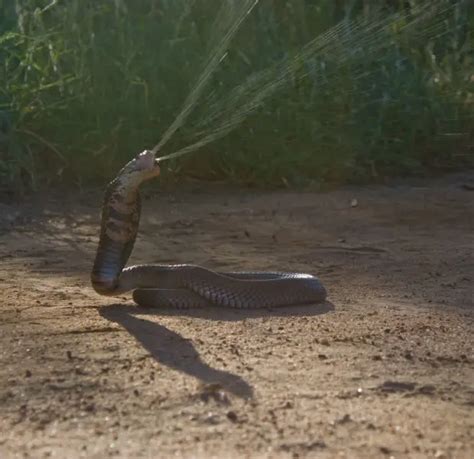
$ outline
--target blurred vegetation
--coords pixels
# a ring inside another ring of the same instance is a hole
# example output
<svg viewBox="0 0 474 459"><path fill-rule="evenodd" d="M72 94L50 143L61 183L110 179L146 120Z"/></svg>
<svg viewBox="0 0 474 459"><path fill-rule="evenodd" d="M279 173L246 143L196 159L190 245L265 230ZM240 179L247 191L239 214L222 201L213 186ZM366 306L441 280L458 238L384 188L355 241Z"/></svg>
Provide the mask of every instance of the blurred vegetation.
<svg viewBox="0 0 474 459"><path fill-rule="evenodd" d="M196 77L213 39L213 23L220 0L0 0L0 189L21 192L59 183L77 186L108 181L125 161L142 149L153 147L173 120ZM439 34L426 41L394 34L387 49L373 58L362 52L342 66L331 68L330 56L304 65L317 66L318 77L298 81L279 92L227 136L197 152L169 164L168 181L185 175L267 186L320 186L326 183L381 180L388 175L425 174L473 165L474 105L474 4L467 0L446 0L446 5L455 5ZM219 98L253 73L292 53L340 21L349 21L361 15L370 16L382 7L385 14L412 7L418 1L378 0L265 0L252 12L233 41L230 50L206 91ZM194 126L206 112L205 101L166 147L164 154L186 145L194 135Z"/></svg>

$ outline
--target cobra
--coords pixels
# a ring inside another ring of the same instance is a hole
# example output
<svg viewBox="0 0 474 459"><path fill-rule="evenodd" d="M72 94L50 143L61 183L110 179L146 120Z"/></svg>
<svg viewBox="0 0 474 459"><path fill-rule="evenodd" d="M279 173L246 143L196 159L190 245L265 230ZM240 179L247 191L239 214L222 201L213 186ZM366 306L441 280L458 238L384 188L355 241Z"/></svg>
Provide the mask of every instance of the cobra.
<svg viewBox="0 0 474 459"><path fill-rule="evenodd" d="M102 212L100 238L91 275L92 285L96 292L102 295L121 295L132 290L134 301L141 306L187 308L210 306L241 308L266 308L319 303L326 299L326 290L317 277L309 274L289 272L244 271L240 272L218 272L195 265L144 264L125 267L132 252L139 228L141 205L139 189L142 183L159 175L160 171L158 160L153 152L145 150L124 166L113 181L106 188Z"/></svg>

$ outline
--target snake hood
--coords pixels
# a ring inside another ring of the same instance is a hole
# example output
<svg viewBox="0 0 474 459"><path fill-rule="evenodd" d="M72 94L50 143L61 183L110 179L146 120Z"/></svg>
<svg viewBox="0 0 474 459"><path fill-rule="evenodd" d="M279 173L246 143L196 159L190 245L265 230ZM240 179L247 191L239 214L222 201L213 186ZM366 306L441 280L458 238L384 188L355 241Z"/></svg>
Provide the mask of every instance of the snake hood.
<svg viewBox="0 0 474 459"><path fill-rule="evenodd" d="M141 208L139 192L139 186L144 182L159 175L160 171L155 155L152 151L145 150L125 165L120 171L114 180L107 186L102 211L100 239L91 277L93 288L102 295L113 295L119 293L119 277L132 251L138 231Z"/></svg>

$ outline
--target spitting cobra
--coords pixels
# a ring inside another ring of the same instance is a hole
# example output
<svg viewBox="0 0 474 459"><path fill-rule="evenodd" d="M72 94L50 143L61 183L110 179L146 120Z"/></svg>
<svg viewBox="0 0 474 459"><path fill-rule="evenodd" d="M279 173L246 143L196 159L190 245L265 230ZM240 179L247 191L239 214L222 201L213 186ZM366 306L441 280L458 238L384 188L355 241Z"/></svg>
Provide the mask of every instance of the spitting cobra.
<svg viewBox="0 0 474 459"><path fill-rule="evenodd" d="M307 274L286 272L217 272L195 265L144 264L125 267L134 245L139 227L141 207L139 188L142 183L160 174L160 168L153 152L145 150L125 165L114 180L107 186L102 211L100 238L91 275L92 285L96 292L103 295L120 295L128 291L133 291L133 299L139 305L149 307L164 307L187 308L210 306L218 306L240 308L266 308L317 303L324 301L327 292L317 277Z"/></svg>

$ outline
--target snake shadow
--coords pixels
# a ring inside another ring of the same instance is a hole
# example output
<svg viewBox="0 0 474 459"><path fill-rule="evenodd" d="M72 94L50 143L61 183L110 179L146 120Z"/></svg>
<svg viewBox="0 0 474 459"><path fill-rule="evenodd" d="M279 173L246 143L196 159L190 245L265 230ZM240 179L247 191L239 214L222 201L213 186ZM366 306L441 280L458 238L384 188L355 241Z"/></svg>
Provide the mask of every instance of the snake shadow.
<svg viewBox="0 0 474 459"><path fill-rule="evenodd" d="M325 314L335 310L334 304L328 301L321 303L307 305L270 308L241 309L237 308L224 308L212 306L201 308L180 309L174 308L129 306L131 312L148 315L191 317L213 321L240 321L248 319L267 317L307 317Z"/></svg>
<svg viewBox="0 0 474 459"><path fill-rule="evenodd" d="M99 307L99 314L105 319L118 324L130 333L151 355L157 362L168 367L189 375L206 384L218 383L227 391L241 398L248 399L253 397L253 387L241 377L230 372L213 368L203 361L191 341L164 326L152 321L136 317L137 313L142 315L163 316L183 315L211 320L219 320L234 321L267 316L312 316L322 314L334 310L332 303L326 302L318 305L284 308L252 310L232 310L216 308L209 308L182 310L159 308L145 308L131 305L115 304Z"/></svg>
<svg viewBox="0 0 474 459"><path fill-rule="evenodd" d="M155 322L135 317L135 314L142 314L149 310L125 305L115 304L100 308L99 312L102 317L123 327L146 349L157 362L163 365L194 377L206 384L218 384L230 393L245 399L253 398L253 387L240 376L223 370L214 369L203 361L198 352L190 340L186 339L179 334Z"/></svg>

